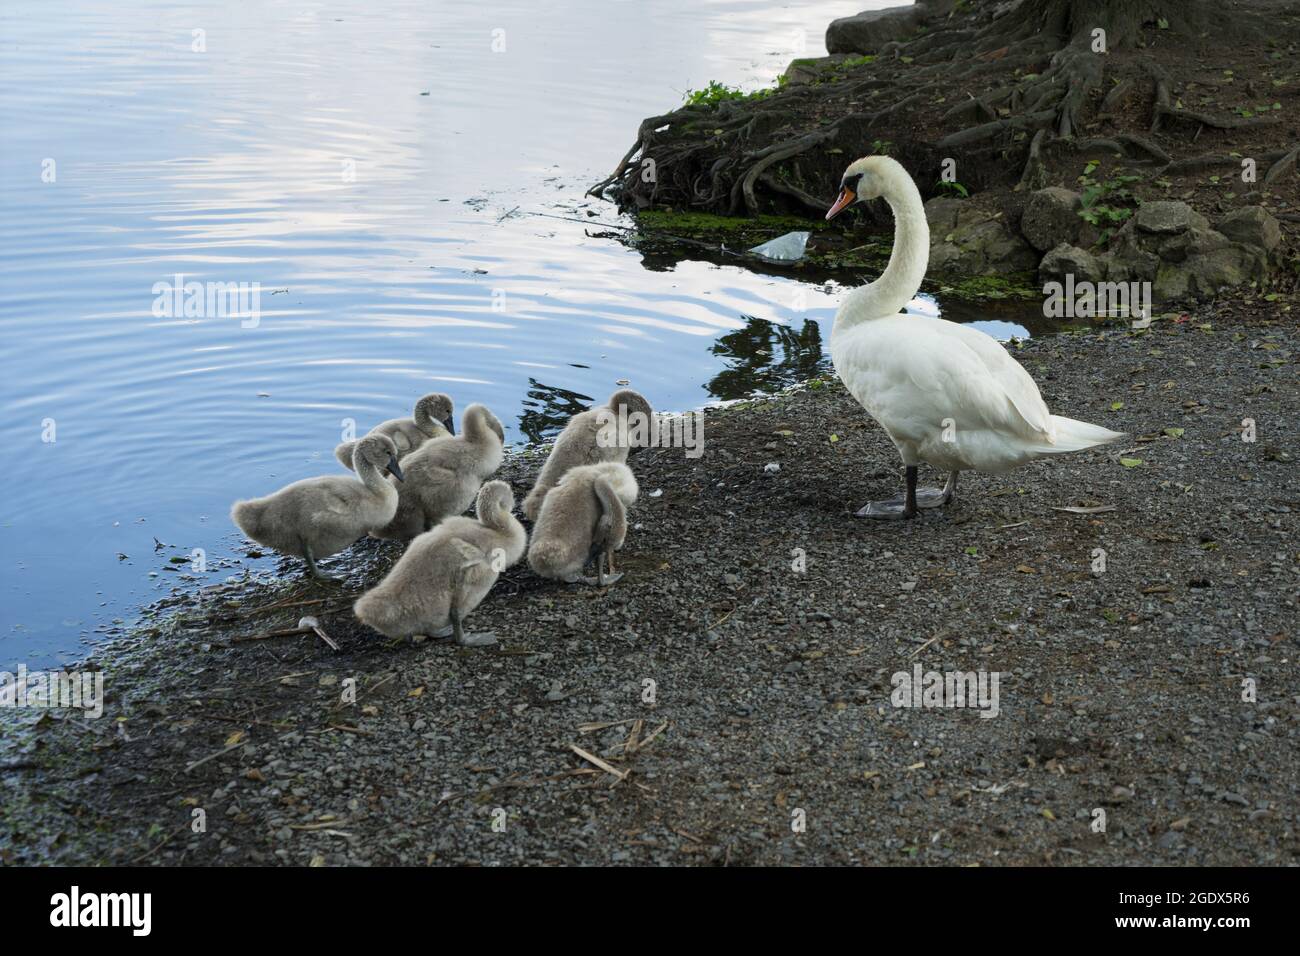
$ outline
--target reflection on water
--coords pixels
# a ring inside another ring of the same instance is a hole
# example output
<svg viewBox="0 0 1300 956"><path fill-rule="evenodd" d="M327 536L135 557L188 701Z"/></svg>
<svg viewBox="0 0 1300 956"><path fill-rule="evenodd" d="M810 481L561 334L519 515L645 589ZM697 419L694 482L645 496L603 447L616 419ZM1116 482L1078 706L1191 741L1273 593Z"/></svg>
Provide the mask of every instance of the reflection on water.
<svg viewBox="0 0 1300 956"><path fill-rule="evenodd" d="M653 272L618 239L616 211L583 195L624 153L640 120L680 101L684 90L716 80L750 89L770 84L793 57L820 54L825 24L873 2L826 0L784 6L765 0L574 0L541 16L524 0L466 4L397 0L368 5L302 0L70 2L55 5L0 5L0 319L6 331L6 374L0 381L0 457L9 481L0 530L0 666L75 658L181 579L175 559L205 549L204 584L275 561L246 558L227 516L230 503L311 475L337 472L332 450L349 420L362 429L410 410L416 397L434 389L494 408L514 443L547 437L567 415L628 382L663 410L682 410L758 387L777 387L818 368L818 328L831 320L841 287L700 259L679 260ZM154 315L154 285L181 273L194 282L258 283L262 310L255 328L225 315Z"/></svg>
<svg viewBox="0 0 1300 956"><path fill-rule="evenodd" d="M774 392L823 373L830 367L829 355L823 355L821 327L810 320L797 329L760 318L749 316L743 329L722 335L710 351L727 362L727 367L716 374L708 383L709 394L721 399L739 398L756 391Z"/></svg>
<svg viewBox="0 0 1300 956"><path fill-rule="evenodd" d="M547 386L530 377L526 397L521 403L523 410L519 416L519 429L530 443L538 443L554 436L573 415L585 411L598 401L603 401L606 396L594 397L556 386Z"/></svg>

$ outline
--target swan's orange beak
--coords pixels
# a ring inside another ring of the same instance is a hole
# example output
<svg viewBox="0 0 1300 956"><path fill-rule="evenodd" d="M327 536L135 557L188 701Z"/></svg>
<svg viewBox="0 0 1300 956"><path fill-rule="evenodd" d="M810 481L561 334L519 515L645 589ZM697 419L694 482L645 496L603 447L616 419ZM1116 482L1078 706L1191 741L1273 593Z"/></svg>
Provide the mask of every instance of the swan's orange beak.
<svg viewBox="0 0 1300 956"><path fill-rule="evenodd" d="M845 208L854 202L856 198L855 192L846 186L842 187L838 197L832 206L826 214L825 218L829 221L833 218Z"/></svg>

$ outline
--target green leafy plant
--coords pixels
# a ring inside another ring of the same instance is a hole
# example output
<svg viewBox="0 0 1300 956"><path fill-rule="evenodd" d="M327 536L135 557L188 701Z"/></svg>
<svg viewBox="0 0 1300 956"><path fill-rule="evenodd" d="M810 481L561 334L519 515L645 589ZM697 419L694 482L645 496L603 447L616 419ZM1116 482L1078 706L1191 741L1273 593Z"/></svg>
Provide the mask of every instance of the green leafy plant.
<svg viewBox="0 0 1300 956"><path fill-rule="evenodd" d="M759 90L747 93L735 87L730 87L716 81L710 81L708 85L701 90L688 90L685 95L685 105L691 106L700 105L712 108L724 101L733 100L747 100L760 99L770 95L785 84L786 79L783 74L778 80L777 88Z"/></svg>
<svg viewBox="0 0 1300 956"><path fill-rule="evenodd" d="M969 198L969 191L966 186L956 181L945 181L941 180L936 183L936 187L942 191L951 194L955 194L963 198Z"/></svg>
<svg viewBox="0 0 1300 956"><path fill-rule="evenodd" d="M1116 176L1103 180L1094 179L1093 174L1101 164L1095 160L1090 160L1077 180L1083 188L1078 215L1090 224L1103 230L1098 244L1109 240L1112 229L1130 218L1141 201L1128 186L1141 179L1137 176Z"/></svg>

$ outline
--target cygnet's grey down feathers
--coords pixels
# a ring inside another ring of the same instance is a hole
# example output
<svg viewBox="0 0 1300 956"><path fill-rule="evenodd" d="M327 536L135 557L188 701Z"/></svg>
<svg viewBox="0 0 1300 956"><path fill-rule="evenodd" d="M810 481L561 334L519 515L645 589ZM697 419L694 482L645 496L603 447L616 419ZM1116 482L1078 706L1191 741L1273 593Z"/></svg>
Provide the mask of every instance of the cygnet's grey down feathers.
<svg viewBox="0 0 1300 956"><path fill-rule="evenodd" d="M472 404L464 411L461 435L432 439L403 459L404 481L400 483L398 505L391 521L373 533L375 537L402 540L410 539L430 529L444 518L462 514L473 503L482 483L497 470L503 459L504 432L500 421L482 404Z"/></svg>
<svg viewBox="0 0 1300 956"><path fill-rule="evenodd" d="M431 530L416 537L386 577L356 602L353 610L360 621L390 637L404 637L421 634L435 637L472 612L486 596L502 570L518 562L524 554L527 536L520 522L513 516L514 498L507 483L494 480L484 485L477 498L477 520L462 516L448 517Z"/></svg>
<svg viewBox="0 0 1300 956"><path fill-rule="evenodd" d="M317 573L314 560L339 552L370 531L387 524L394 516L398 502L398 491L384 476L384 471L400 474L395 443L387 435L367 435L359 441L354 452L355 475L333 475L299 480L263 498L235 502L231 510L232 521L252 540L282 553L306 558L313 573Z"/></svg>
<svg viewBox="0 0 1300 956"><path fill-rule="evenodd" d="M624 463L606 462L600 464L580 466L568 470L558 484L546 495L533 530L528 552L528 565L540 576L571 582L579 579L583 569L590 560L623 548L627 528L627 510L637 499L638 485L630 469Z"/></svg>
<svg viewBox="0 0 1300 956"><path fill-rule="evenodd" d="M630 449L627 444L613 443L601 440L602 420L608 421L611 413L618 417L621 409L625 422L631 422L633 414L642 416L648 430L656 427L652 408L643 396L628 388L614 393L605 405L595 407L572 417L555 443L533 487L523 502L524 515L531 521L536 521L546 495L571 468L603 462L626 463ZM627 436L630 440L636 436L630 427ZM647 440L653 440L653 435L647 431ZM605 438L609 437L611 431L606 431Z"/></svg>
<svg viewBox="0 0 1300 956"><path fill-rule="evenodd" d="M390 419L375 426L368 434L384 434L392 438L396 446L399 462L427 441L455 433L452 423L453 406L452 399L444 393L429 393L418 400L413 411L413 417ZM340 443L334 450L336 458L346 467L351 469L356 440Z"/></svg>

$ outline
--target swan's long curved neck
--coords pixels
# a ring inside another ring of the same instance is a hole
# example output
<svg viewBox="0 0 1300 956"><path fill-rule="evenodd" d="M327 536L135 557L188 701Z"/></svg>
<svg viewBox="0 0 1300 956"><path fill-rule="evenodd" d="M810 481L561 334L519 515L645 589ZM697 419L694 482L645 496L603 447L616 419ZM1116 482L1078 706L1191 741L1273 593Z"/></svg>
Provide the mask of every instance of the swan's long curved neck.
<svg viewBox="0 0 1300 956"><path fill-rule="evenodd" d="M358 456L354 463L358 479L371 491L379 491L390 486L379 466L364 458Z"/></svg>
<svg viewBox="0 0 1300 956"><path fill-rule="evenodd" d="M915 296L925 276L929 254L929 229L919 191L910 176L902 175L885 196L890 205L895 221L894 243L887 267L876 281L852 291L845 298L836 314L835 330L839 331L868 320L892 316L902 310Z"/></svg>
<svg viewBox="0 0 1300 956"><path fill-rule="evenodd" d="M462 432L464 440L471 444L482 444L496 441L497 436L489 424L486 415L481 412L465 415L462 421Z"/></svg>

